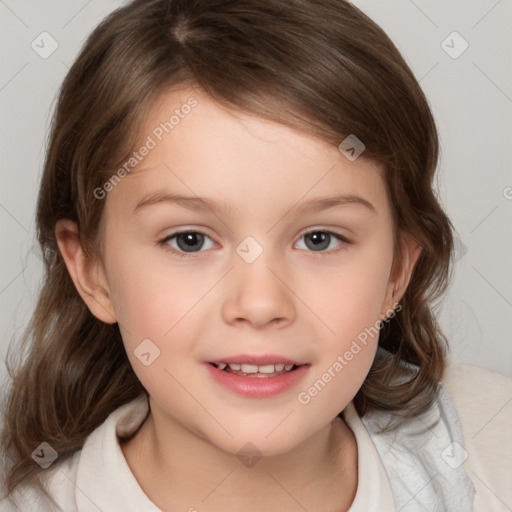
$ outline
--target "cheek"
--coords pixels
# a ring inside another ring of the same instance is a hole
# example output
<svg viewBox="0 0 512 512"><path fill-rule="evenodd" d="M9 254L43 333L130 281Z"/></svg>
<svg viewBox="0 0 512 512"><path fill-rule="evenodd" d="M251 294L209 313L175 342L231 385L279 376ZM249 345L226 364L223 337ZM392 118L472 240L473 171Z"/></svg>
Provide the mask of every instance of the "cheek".
<svg viewBox="0 0 512 512"><path fill-rule="evenodd" d="M363 383L374 359L379 337L379 322L392 263L392 241L384 238L361 251L356 251L337 268L332 268L321 277L322 283L330 283L318 288L315 294L310 288L310 296L314 301L311 308L318 312L327 327L324 330L325 334L317 339L320 357L314 366L314 371L297 398L300 405L306 408L311 417L325 414L329 417L334 417L355 395Z"/></svg>
<svg viewBox="0 0 512 512"><path fill-rule="evenodd" d="M326 324L325 339L333 341L329 345L336 345L341 348L344 343L358 336L360 332L372 326L379 320L386 294L392 263L392 253L391 244L379 244L378 248L373 246L361 251L355 251L347 256L339 266L331 266L320 271L312 272L308 282L308 286L303 290L304 297L308 297L311 308Z"/></svg>
<svg viewBox="0 0 512 512"><path fill-rule="evenodd" d="M185 367L198 338L193 333L198 324L191 324L190 320L194 315L194 306L200 297L205 294L205 283L197 282L197 278L186 274L175 267L163 265L155 259L150 265L148 255L142 253L138 256L132 252L128 258L119 253L116 254L116 265L113 269L111 283L115 308L126 352L136 376L152 396L160 394L180 397L183 391L172 377L178 368ZM182 376L176 375L177 381L183 381Z"/></svg>
<svg viewBox="0 0 512 512"><path fill-rule="evenodd" d="M340 272L333 278L327 292L317 294L315 306L329 328L324 330L325 334L317 339L319 358L312 367L311 375L298 394L297 399L313 429L317 418L327 419L335 417L354 397L363 383L371 367L378 344L380 315L385 293L389 269L387 265L369 268L360 260L357 266L361 265L360 272L356 272L356 266L347 267L347 272Z"/></svg>
<svg viewBox="0 0 512 512"><path fill-rule="evenodd" d="M189 274L176 266L166 264L165 258L155 257L146 251L123 252L120 245L112 251L111 260L116 262L110 267L109 282L114 307L127 351L131 352L145 339L151 339L160 349L166 347L179 329L188 319L198 301L207 291L209 280L199 273Z"/></svg>

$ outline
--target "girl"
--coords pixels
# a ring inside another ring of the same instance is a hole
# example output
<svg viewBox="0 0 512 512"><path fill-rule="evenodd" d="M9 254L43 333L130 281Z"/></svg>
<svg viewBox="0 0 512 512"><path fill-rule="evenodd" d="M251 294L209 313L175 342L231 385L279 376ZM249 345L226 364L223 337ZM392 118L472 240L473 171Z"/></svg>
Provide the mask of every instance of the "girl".
<svg viewBox="0 0 512 512"><path fill-rule="evenodd" d="M439 144L429 105L409 68L384 32L350 3L338 0L136 0L111 14L91 35L64 82L55 113L37 208L37 227L45 263L45 279L34 315L26 332L24 357L10 368L13 382L6 401L3 440L5 467L3 511L310 511L321 512L505 510L512 502L506 475L510 473L511 380L485 370L448 364L446 343L431 308L447 286L452 246L451 226L432 189Z"/></svg>

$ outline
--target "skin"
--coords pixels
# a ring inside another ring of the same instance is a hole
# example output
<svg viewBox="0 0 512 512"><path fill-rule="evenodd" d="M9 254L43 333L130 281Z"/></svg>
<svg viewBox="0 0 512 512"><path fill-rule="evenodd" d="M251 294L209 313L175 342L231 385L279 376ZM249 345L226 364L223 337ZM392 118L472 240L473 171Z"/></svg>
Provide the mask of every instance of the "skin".
<svg viewBox="0 0 512 512"><path fill-rule="evenodd" d="M148 497L163 510L235 511L294 510L340 511L349 509L357 490L357 446L353 433L338 415L354 397L371 367L378 341L375 337L305 406L296 398L325 373L365 328L388 315L405 291L419 253L418 245L407 239L402 243L403 261L394 260L392 218L381 166L362 157L351 163L337 148L285 126L223 108L198 89L184 89L164 94L152 107L141 131L141 142L192 96L199 104L107 195L102 227L104 260L87 259L81 247L75 223L62 219L55 228L59 247L78 291L94 315L106 323L118 322L132 367L150 395L151 414L134 437L121 445L128 464ZM233 354L279 354L310 365L305 377L290 390L271 398L247 398L236 395L214 383L202 364ZM228 205L230 212L195 211L176 204L160 203L134 211L135 206L144 195L161 189L183 195L204 197ZM298 213L298 207L312 200L337 195L357 196L372 204L372 208L354 202L316 212ZM207 234L200 251L180 257L176 238L161 246L158 242L179 230ZM254 238L264 251L253 263L246 263L235 250L248 235ZM133 353L143 339L149 339L160 349L160 356L145 367ZM316 250L306 232L334 232L348 239L345 243L333 237L327 248ZM264 456L253 467L246 467L236 455L248 441Z"/></svg>

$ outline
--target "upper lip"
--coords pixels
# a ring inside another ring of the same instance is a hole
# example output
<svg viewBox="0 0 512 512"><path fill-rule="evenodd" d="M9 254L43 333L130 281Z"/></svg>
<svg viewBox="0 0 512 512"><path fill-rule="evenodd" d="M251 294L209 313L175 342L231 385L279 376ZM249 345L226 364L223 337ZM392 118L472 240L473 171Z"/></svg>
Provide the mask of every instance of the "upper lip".
<svg viewBox="0 0 512 512"><path fill-rule="evenodd" d="M240 354L242 355L228 356L210 361L208 362L215 364L224 363L228 364L230 363L249 364L259 366L263 366L271 364L292 364L299 366L305 364L283 356L270 354L260 355Z"/></svg>

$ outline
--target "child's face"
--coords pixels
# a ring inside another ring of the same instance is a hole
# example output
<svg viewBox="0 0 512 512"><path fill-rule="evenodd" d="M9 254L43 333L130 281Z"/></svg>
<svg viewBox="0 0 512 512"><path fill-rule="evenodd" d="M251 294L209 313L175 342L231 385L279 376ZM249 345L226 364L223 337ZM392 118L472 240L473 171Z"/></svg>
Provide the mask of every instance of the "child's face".
<svg viewBox="0 0 512 512"><path fill-rule="evenodd" d="M377 346L377 336L365 335L394 304L393 225L381 168L361 157L352 163L334 147L280 125L253 117L234 115L195 90L184 90L166 95L152 109L141 132L141 147L150 135L156 145L136 168L107 194L104 227L105 269L112 309L121 329L126 350L137 376L150 394L155 424L182 428L233 454L250 441L264 454L276 454L290 450L327 425L353 398L369 371ZM256 387L245 394L217 381L210 362L265 355L306 365L282 378L284 390L271 387L268 397L256 377L237 377ZM199 101L160 142L154 131L192 97ZM188 204L164 202L135 209L142 198L157 191L193 198ZM340 196L358 198L327 209L300 210L313 201ZM157 244L177 231L205 233L204 239L193 235L168 240L167 245ZM195 207L198 196L225 208L220 211ZM147 338L143 358L145 366L133 352ZM342 242L324 232L334 232L349 241ZM320 379L317 392L308 390ZM161 353L154 361L156 345Z"/></svg>

